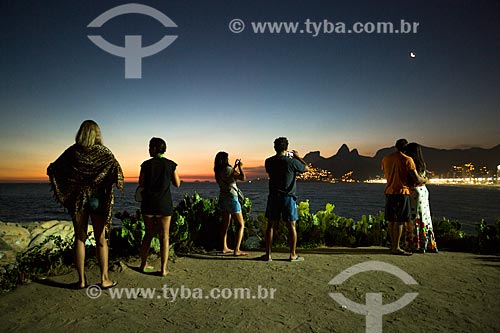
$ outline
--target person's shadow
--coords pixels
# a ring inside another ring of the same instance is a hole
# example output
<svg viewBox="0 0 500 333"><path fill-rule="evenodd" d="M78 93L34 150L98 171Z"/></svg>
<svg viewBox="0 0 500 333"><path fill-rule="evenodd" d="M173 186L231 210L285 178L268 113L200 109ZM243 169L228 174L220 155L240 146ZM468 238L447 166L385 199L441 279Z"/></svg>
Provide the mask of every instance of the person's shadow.
<svg viewBox="0 0 500 333"><path fill-rule="evenodd" d="M57 288L66 289L76 290L79 289L85 289L89 286L87 282L86 287L83 288L79 287L79 286L78 282L68 283L61 282L52 280L53 279L47 278L37 278L33 280L33 282L44 285Z"/></svg>
<svg viewBox="0 0 500 333"><path fill-rule="evenodd" d="M146 275L155 276L161 276L161 272L156 270L148 272L147 270L146 272L142 270L137 266L134 266L127 264L127 267L132 270L139 273Z"/></svg>

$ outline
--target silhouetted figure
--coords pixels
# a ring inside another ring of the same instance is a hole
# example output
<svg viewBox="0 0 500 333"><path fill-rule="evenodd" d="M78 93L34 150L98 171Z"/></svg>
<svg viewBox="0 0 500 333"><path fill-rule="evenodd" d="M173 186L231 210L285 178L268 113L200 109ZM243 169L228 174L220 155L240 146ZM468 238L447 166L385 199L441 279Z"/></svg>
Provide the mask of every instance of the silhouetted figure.
<svg viewBox="0 0 500 333"><path fill-rule="evenodd" d="M166 143L163 139L153 137L149 143L149 149L150 159L142 163L139 180L139 185L142 189L142 193L141 210L145 225L145 234L142 241L140 270L146 272L153 268L147 266L147 260L152 239L155 233L155 223L160 227L159 231L161 260L160 276L165 276L169 273L167 269L169 252L169 232L171 219L173 212L173 205L170 187L170 183L179 188L181 182L176 169L176 163L164 157L167 148Z"/></svg>
<svg viewBox="0 0 500 333"><path fill-rule="evenodd" d="M266 261L272 261L271 255L273 235L273 228L281 219L287 223L288 231L288 238L290 249L290 261L300 261L304 259L296 254L296 245L297 241L296 224L298 217L296 198L296 174L309 171L307 164L299 155L297 151L287 152L288 148L288 140L283 137L279 137L274 142L274 148L277 154L266 159L265 164L265 169L269 176L269 192L265 216L268 220L268 223L265 237L266 245L266 254L261 258Z"/></svg>
<svg viewBox="0 0 500 333"><path fill-rule="evenodd" d="M222 221L221 236L223 244L222 253L232 253L236 256L247 256L248 254L240 251L240 247L244 231L244 221L241 204L238 199L239 190L236 183L237 179L245 182L246 178L241 160L236 160L233 168L230 166L228 153L224 152L220 152L216 154L214 162L214 170L215 178L220 188L219 201L219 206L222 217ZM238 227L235 237L235 246L234 250L230 249L227 244L227 233L231 219L234 220Z"/></svg>
<svg viewBox="0 0 500 333"><path fill-rule="evenodd" d="M108 278L108 246L106 236L112 223L112 210L114 202L113 185L116 184L119 189L123 189L123 176L121 168L111 151L103 145L99 126L93 120L86 120L81 125L75 139L76 143L68 148L57 160L49 165L47 171L54 196L71 214L75 232L74 248L75 252L75 261L79 279L77 288L85 288L87 284L84 271L85 257L85 242L87 238L88 220L90 215L93 227L97 250L97 256L101 272L101 288L108 288L117 284Z"/></svg>
<svg viewBox="0 0 500 333"><path fill-rule="evenodd" d="M414 183L410 190L411 216L411 222L406 224L404 241L405 245L405 249L417 252L438 252L436 241L433 231L432 220L429 201L429 193L425 184L421 183ZM404 149L405 154L412 158L416 166L416 170L421 177L426 177L426 164L423 155L421 146L416 143L409 143Z"/></svg>
<svg viewBox="0 0 500 333"><path fill-rule="evenodd" d="M395 146L396 151L382 159L382 166L387 182L384 192L386 196L385 213L385 219L389 222L388 229L389 235L391 239L391 254L410 255L412 253L404 251L400 247L400 241L402 234L404 224L409 222L411 218L410 196L410 185L412 182L425 183L426 179L418 175L414 161L402 152L407 144L407 139L398 139Z"/></svg>

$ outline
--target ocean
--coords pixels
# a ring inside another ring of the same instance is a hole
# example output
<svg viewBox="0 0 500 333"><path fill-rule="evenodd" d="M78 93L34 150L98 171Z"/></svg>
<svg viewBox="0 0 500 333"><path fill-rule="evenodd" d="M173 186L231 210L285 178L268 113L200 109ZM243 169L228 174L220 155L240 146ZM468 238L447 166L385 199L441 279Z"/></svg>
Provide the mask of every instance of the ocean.
<svg viewBox="0 0 500 333"><path fill-rule="evenodd" d="M474 233L475 225L483 219L490 224L500 218L500 187L488 186L472 186L428 185L432 215L435 219L444 217L461 222L465 231L469 233ZM311 213L325 208L326 203L333 203L335 207L334 213L359 220L363 214L375 214L384 209L384 184L358 183L326 183L298 182L298 201L309 200ZM70 216L53 198L48 183L25 184L13 183L0 183L0 221L7 222L24 222L54 220L70 220ZM238 183L243 192L253 203L252 212L253 216L265 211L268 181L252 182ZM178 203L186 193L192 194L196 192L205 198L218 197L218 187L216 183L202 182L183 182L180 188L172 188L174 204ZM115 212L121 212L126 210L132 213L139 209L139 204L133 200L137 183L126 183L123 193L115 189ZM114 217L113 223L119 225L120 221Z"/></svg>

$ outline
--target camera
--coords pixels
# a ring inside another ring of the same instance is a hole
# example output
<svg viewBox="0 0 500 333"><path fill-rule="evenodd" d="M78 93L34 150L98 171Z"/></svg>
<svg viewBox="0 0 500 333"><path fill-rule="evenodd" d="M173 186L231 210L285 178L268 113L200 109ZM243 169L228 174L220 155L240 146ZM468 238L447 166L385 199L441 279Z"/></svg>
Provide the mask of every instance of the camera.
<svg viewBox="0 0 500 333"><path fill-rule="evenodd" d="M294 153L291 151L287 151L286 154L287 157L292 158L294 157Z"/></svg>

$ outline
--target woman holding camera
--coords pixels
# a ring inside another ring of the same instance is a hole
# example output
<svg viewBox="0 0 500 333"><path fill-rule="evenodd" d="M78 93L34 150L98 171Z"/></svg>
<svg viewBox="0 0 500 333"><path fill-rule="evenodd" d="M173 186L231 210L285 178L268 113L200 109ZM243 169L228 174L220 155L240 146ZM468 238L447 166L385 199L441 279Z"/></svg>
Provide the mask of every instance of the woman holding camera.
<svg viewBox="0 0 500 333"><path fill-rule="evenodd" d="M241 204L238 199L238 194L239 190L236 184L237 180L245 181L246 178L241 160L236 160L234 167L229 164L229 157L227 152L218 152L215 158L214 167L215 178L220 188L219 202L222 218L222 225L221 234L223 242L222 252L225 254L232 253L236 256L247 256L247 253L240 251L240 247L244 231L244 221ZM231 218L238 224L238 230L235 236L235 246L234 251L227 246L227 233Z"/></svg>

